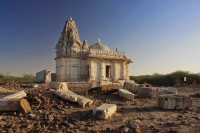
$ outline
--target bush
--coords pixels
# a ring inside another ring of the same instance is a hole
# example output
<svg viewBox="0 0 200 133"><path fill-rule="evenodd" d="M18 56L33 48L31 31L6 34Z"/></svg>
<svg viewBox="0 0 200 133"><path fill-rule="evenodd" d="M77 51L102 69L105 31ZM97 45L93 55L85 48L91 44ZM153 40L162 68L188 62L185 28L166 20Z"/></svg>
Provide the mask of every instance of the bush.
<svg viewBox="0 0 200 133"><path fill-rule="evenodd" d="M32 74L23 74L23 76L22 77L18 76L12 76L1 74L0 75L0 83L12 83L27 82L35 82L35 76Z"/></svg>
<svg viewBox="0 0 200 133"><path fill-rule="evenodd" d="M146 82L147 83L151 84L155 86L174 86L178 84L182 84L193 85L200 84L200 74L193 74L187 71L176 71L174 72L173 72L169 74L164 75L155 73L156 74L150 75L133 76L130 76L130 79L135 81L137 83L141 84ZM186 81L184 81L184 77L186 77Z"/></svg>

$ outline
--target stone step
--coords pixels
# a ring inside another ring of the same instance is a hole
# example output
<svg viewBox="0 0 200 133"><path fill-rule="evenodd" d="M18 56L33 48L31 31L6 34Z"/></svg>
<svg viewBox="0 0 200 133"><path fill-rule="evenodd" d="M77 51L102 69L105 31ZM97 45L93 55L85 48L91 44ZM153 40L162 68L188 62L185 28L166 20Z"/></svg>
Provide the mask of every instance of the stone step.
<svg viewBox="0 0 200 133"><path fill-rule="evenodd" d="M134 100L134 94L127 90L123 89L119 89L118 91L118 95L128 100Z"/></svg>
<svg viewBox="0 0 200 133"><path fill-rule="evenodd" d="M165 89L164 89L157 87L139 87L138 90L138 97L143 98L156 98L160 95L166 94L165 93Z"/></svg>
<svg viewBox="0 0 200 133"><path fill-rule="evenodd" d="M188 108L192 106L192 101L190 97L185 96L181 96L170 94L166 94L168 95L160 95L158 98L158 106L164 109L183 109Z"/></svg>
<svg viewBox="0 0 200 133"><path fill-rule="evenodd" d="M55 93L55 95L56 95L66 100L68 100L72 102L76 102L81 106L84 108L86 105L89 106L91 106L93 102L93 101L83 96L77 94L73 92L68 90L64 90L60 89L61 90L57 90Z"/></svg>
<svg viewBox="0 0 200 133"><path fill-rule="evenodd" d="M101 119L107 119L107 118L112 116L116 111L117 107L115 104L102 104L102 105L93 110L93 116L97 117Z"/></svg>

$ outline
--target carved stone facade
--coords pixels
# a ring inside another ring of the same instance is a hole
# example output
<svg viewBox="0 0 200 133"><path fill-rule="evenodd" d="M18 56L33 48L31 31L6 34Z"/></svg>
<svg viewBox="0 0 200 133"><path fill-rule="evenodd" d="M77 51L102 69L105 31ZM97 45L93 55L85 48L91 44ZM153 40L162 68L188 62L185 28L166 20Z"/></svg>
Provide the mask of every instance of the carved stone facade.
<svg viewBox="0 0 200 133"><path fill-rule="evenodd" d="M119 52L117 48L116 47L116 51L111 51L108 46L105 45L101 43L99 38L97 38L97 42L89 47L87 42L85 39L82 43L79 38L78 30L75 23L70 16L69 20L67 20L57 44L56 45L55 50L56 48L56 80L59 81L75 82L84 81L98 81L102 80L105 81L105 80L109 81L116 82L119 80L129 80L128 71L128 64L133 62L129 59L127 59L124 52Z"/></svg>

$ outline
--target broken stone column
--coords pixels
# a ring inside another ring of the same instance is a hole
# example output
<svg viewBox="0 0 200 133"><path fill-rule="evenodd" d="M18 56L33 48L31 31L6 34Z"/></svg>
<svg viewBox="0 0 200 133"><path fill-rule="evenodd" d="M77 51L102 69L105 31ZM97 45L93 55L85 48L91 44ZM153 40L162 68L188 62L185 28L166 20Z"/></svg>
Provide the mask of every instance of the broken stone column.
<svg viewBox="0 0 200 133"><path fill-rule="evenodd" d="M58 90L55 92L55 96L56 95L66 100L68 100L72 102L76 102L81 106L84 108L86 105L91 106L93 102L93 101L87 98L77 94L71 91L67 90Z"/></svg>
<svg viewBox="0 0 200 133"><path fill-rule="evenodd" d="M125 89L133 93L137 93L138 91L139 85L141 84L136 84L135 82L131 81L126 81L125 83L124 81L123 88L124 89Z"/></svg>
<svg viewBox="0 0 200 133"><path fill-rule="evenodd" d="M68 90L67 82L61 82L51 81L49 84L49 88L56 89L61 90L59 89L64 90Z"/></svg>
<svg viewBox="0 0 200 133"><path fill-rule="evenodd" d="M93 110L93 116L95 116L101 119L107 119L107 118L112 116L116 111L117 107L115 104L102 104L102 105Z"/></svg>
<svg viewBox="0 0 200 133"><path fill-rule="evenodd" d="M25 92L23 91L18 91L20 92L16 92L9 94L1 96L0 95L0 99L21 99L27 96Z"/></svg>
<svg viewBox="0 0 200 133"><path fill-rule="evenodd" d="M181 96L170 94L166 94L168 95L160 95L158 98L158 106L164 109L183 109L188 108L192 106L192 101L190 97L185 96Z"/></svg>
<svg viewBox="0 0 200 133"><path fill-rule="evenodd" d="M139 87L138 90L138 97L143 98L153 98L151 97L155 98L159 96L160 95L166 94L165 93L165 89L160 88L156 87Z"/></svg>
<svg viewBox="0 0 200 133"><path fill-rule="evenodd" d="M0 111L23 111L21 112L27 113L31 111L31 109L29 103L26 99L0 99Z"/></svg>
<svg viewBox="0 0 200 133"><path fill-rule="evenodd" d="M118 91L118 95L128 100L134 100L134 94L130 92L127 90L123 89L119 89Z"/></svg>

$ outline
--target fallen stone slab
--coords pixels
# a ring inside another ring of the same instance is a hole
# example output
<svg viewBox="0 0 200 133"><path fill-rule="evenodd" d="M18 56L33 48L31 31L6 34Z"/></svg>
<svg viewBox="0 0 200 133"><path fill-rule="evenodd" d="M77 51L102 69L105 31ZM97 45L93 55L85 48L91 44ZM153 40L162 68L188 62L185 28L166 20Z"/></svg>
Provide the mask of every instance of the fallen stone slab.
<svg viewBox="0 0 200 133"><path fill-rule="evenodd" d="M29 83L28 82L27 87L36 88L38 87L38 84L34 83Z"/></svg>
<svg viewBox="0 0 200 133"><path fill-rule="evenodd" d="M170 94L166 94L168 95L160 95L158 98L158 106L164 109L183 109L188 108L192 106L192 102L191 97L185 96L181 96Z"/></svg>
<svg viewBox="0 0 200 133"><path fill-rule="evenodd" d="M29 102L25 99L0 99L0 111L23 111L21 112L27 113L31 111L31 108Z"/></svg>
<svg viewBox="0 0 200 133"><path fill-rule="evenodd" d="M143 98L155 98L159 96L160 95L166 94L165 93L165 89L157 87L139 87L138 92L138 97Z"/></svg>
<svg viewBox="0 0 200 133"><path fill-rule="evenodd" d="M21 99L27 96L25 92L23 91L18 91L20 92L16 92L5 95L0 96L0 99Z"/></svg>
<svg viewBox="0 0 200 133"><path fill-rule="evenodd" d="M49 88L55 89L68 90L67 82L61 82L51 81L49 84Z"/></svg>
<svg viewBox="0 0 200 133"><path fill-rule="evenodd" d="M81 106L84 108L86 105L89 106L91 106L93 102L93 101L83 96L77 94L71 91L67 90L60 90L62 89L58 90L55 92L55 96L56 95L66 100L68 100L72 102L76 102Z"/></svg>
<svg viewBox="0 0 200 133"><path fill-rule="evenodd" d="M134 94L127 90L123 89L119 89L118 91L118 95L128 100L134 100Z"/></svg>
<svg viewBox="0 0 200 133"><path fill-rule="evenodd" d="M123 88L124 89L125 89L131 92L136 93L138 92L138 88L140 84L138 84L132 81L126 81L125 83L124 81Z"/></svg>
<svg viewBox="0 0 200 133"><path fill-rule="evenodd" d="M97 117L101 119L107 119L107 118L112 116L116 111L117 107L115 104L102 104L102 105L93 110L93 116Z"/></svg>

